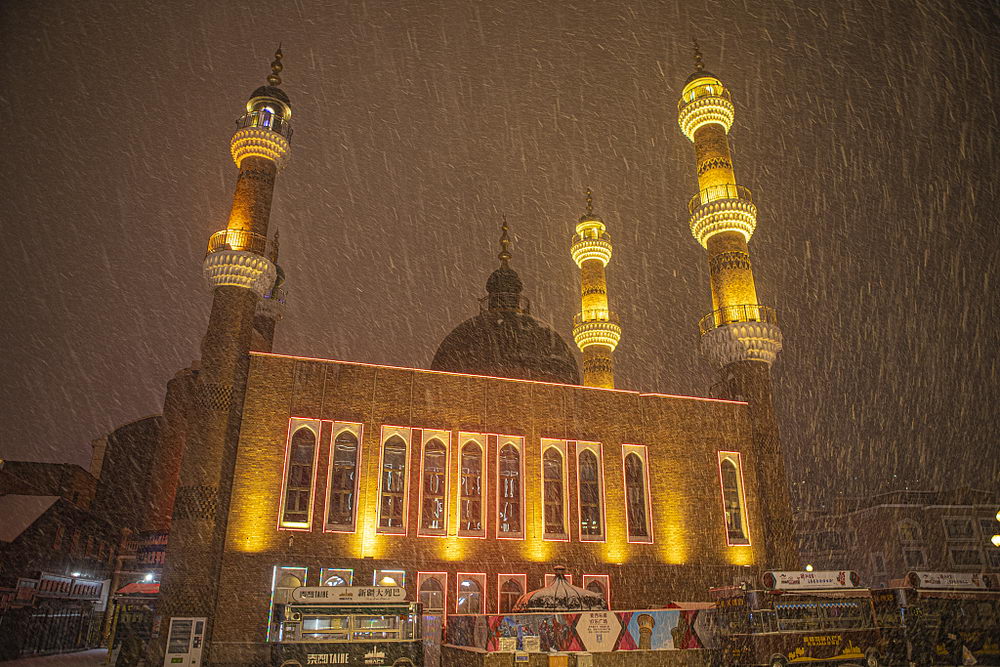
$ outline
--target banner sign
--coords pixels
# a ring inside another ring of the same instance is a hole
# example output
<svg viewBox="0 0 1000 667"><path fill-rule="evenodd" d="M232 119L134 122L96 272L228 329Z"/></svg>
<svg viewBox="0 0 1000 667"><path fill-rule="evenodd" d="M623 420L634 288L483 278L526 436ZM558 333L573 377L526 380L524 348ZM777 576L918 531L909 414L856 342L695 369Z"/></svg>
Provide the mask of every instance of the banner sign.
<svg viewBox="0 0 1000 667"><path fill-rule="evenodd" d="M297 603L341 604L348 603L390 603L395 602L400 603L406 601L406 593L403 587L355 587L333 586L321 586L319 587L296 587L291 592L291 601Z"/></svg>
<svg viewBox="0 0 1000 667"><path fill-rule="evenodd" d="M990 589L990 582L984 578L982 574L976 573L934 572L909 572L906 579L908 584L914 588L933 589L962 589L985 590Z"/></svg>
<svg viewBox="0 0 1000 667"><path fill-rule="evenodd" d="M767 571L762 577L762 584L766 590L806 590L845 589L856 588L860 586L860 578L855 571L841 570L837 571Z"/></svg>

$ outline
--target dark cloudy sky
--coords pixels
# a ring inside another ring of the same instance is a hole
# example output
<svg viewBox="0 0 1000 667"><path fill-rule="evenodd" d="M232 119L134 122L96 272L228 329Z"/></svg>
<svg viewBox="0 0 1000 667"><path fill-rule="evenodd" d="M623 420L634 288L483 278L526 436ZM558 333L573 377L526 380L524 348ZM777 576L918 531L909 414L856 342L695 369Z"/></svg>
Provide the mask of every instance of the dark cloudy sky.
<svg viewBox="0 0 1000 667"><path fill-rule="evenodd" d="M473 313L494 260L499 215L506 212L515 236L515 260L537 314L567 336L579 293L568 241L588 184L617 244L609 271L612 307L621 314L625 334L618 355L620 387L704 396L713 379L697 353L696 322L710 307L705 256L688 231L685 204L696 188L692 148L676 126L676 98L691 68L690 38L700 38L707 66L732 88L738 116L731 135L739 181L753 190L761 215L751 247L761 300L778 308L787 345L774 368L778 409L790 469L817 500L829 493L968 484L997 489L1000 472L997 420L998 146L998 11L995 2L852 0L844 2L627 0L607 2L425 0L384 2L124 2L11 0L2 4L2 239L0 243L2 354L0 457L87 462L92 439L122 423L160 411L165 381L196 358L211 301L200 268L208 236L225 224L236 174L227 141L248 94L263 82L276 42L282 41L295 130L293 160L278 180L271 228L279 227L291 296L274 349L293 354L425 367L448 330Z"/></svg>

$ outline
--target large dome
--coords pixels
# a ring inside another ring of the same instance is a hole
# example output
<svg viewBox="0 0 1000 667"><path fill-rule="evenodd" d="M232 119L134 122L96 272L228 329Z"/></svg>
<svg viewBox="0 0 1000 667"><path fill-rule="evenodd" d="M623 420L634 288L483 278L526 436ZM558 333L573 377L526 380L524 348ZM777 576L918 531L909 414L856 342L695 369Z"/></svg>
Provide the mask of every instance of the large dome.
<svg viewBox="0 0 1000 667"><path fill-rule="evenodd" d="M576 359L568 345L553 329L526 313L495 309L486 309L478 315L465 321L457 327L441 342L430 367L435 370L579 385L580 375Z"/></svg>
<svg viewBox="0 0 1000 667"><path fill-rule="evenodd" d="M488 294L481 302L480 313L459 325L442 341L431 364L433 370L569 384L580 384L580 375L575 356L569 347L555 330L530 315L527 301L521 295L523 285L518 275L508 264L511 257L508 247L510 243L505 222L501 240L502 250L499 256L502 265L490 275L486 285Z"/></svg>

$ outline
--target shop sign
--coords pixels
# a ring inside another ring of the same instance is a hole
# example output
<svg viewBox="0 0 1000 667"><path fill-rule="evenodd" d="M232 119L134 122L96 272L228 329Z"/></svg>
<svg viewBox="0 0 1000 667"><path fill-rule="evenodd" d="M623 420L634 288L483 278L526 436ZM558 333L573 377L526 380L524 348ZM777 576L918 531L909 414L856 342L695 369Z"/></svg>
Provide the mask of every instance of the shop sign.
<svg viewBox="0 0 1000 667"><path fill-rule="evenodd" d="M327 604L387 602L389 603L406 601L405 589L401 587L355 587L333 586L322 586L318 587L299 587L291 590L291 601L297 603L316 603Z"/></svg>
<svg viewBox="0 0 1000 667"><path fill-rule="evenodd" d="M934 589L968 589L985 590L991 588L981 574L977 573L933 572L910 572L907 576L907 581L913 588Z"/></svg>
<svg viewBox="0 0 1000 667"><path fill-rule="evenodd" d="M621 623L613 612L583 612L576 625L576 630L587 651L594 652L604 652L612 650L621 630Z"/></svg>
<svg viewBox="0 0 1000 667"><path fill-rule="evenodd" d="M805 590L844 589L857 588L860 584L860 579L856 572L845 570L835 571L768 571L762 577L764 588L771 590Z"/></svg>

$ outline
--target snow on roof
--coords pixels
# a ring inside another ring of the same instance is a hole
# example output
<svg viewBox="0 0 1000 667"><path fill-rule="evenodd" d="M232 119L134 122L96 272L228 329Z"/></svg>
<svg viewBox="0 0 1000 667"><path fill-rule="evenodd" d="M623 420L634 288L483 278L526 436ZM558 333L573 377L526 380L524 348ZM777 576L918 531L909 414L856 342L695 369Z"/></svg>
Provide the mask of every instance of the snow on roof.
<svg viewBox="0 0 1000 667"><path fill-rule="evenodd" d="M28 528L58 500L59 496L37 496L13 494L0 496L0 515L7 518L0 523L0 541L11 543Z"/></svg>

